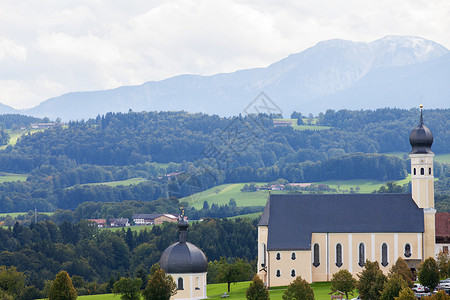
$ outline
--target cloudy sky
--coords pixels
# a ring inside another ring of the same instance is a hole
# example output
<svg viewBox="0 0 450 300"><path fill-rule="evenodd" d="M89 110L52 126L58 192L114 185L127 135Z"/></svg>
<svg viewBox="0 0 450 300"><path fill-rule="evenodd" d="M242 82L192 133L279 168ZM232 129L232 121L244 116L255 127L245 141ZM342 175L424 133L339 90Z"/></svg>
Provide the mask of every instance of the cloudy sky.
<svg viewBox="0 0 450 300"><path fill-rule="evenodd" d="M375 40L387 35L412 35L425 37L450 49L450 1L440 0L326 0L304 1L254 0L179 0L174 1L142 0L20 0L1 0L0 5L0 102L16 108L25 108L34 106L48 98L70 92L113 88L124 85L137 85L149 80L158 80L184 73L209 75L220 72L231 72L239 69L265 66L283 58L292 53L300 52L322 40L337 38L367 42Z"/></svg>

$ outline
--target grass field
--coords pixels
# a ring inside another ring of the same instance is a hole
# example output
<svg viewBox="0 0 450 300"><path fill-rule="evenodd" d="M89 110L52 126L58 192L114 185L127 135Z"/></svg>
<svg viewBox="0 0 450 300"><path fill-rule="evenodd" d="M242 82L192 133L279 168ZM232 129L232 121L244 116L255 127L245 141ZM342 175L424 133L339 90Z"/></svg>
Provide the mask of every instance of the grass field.
<svg viewBox="0 0 450 300"><path fill-rule="evenodd" d="M28 175L26 174L21 174L5 173L1 173L0 178L0 183L18 181L26 181L28 177Z"/></svg>
<svg viewBox="0 0 450 300"><path fill-rule="evenodd" d="M231 285L231 291L227 299L244 300L246 299L245 294L250 282L239 282ZM322 282L320 283L316 283L310 284L314 292L316 300L327 300L331 298L328 294L330 291L330 282ZM211 284L207 286L207 293L208 299L225 299L220 297L227 291L227 284ZM119 300L121 296L112 294L106 294L104 295L78 296L78 299L83 300ZM282 289L274 289L270 291L270 300L281 300L285 289L281 288Z"/></svg>
<svg viewBox="0 0 450 300"><path fill-rule="evenodd" d="M276 121L287 121L292 123L292 127L297 130L328 130L332 127L326 126L315 125L317 120L315 118L310 125L297 125L297 119L273 119ZM303 119L304 123L305 124L307 123L307 119Z"/></svg>
<svg viewBox="0 0 450 300"><path fill-rule="evenodd" d="M0 213L0 219L1 217L5 217L9 216L14 219L15 218L18 216L22 215L26 215L29 213L27 212L15 212L13 213ZM52 212L37 212L40 214L52 215L54 213Z"/></svg>
<svg viewBox="0 0 450 300"><path fill-rule="evenodd" d="M180 201L187 201L189 204L197 209L201 209L205 200L211 205L213 204L222 205L229 203L230 198L234 198L238 206L264 206L267 200L268 194L267 190L252 192L240 192L245 183L237 183L235 184L223 184L193 195L180 199ZM332 180L321 182L317 182L314 184L324 184L328 185L332 188L338 189L339 186L338 194L344 191L350 191L350 187L356 190L356 187L359 187L359 193L371 193L379 188L386 183L380 181L374 180L356 179L358 180ZM395 182L402 185L410 181L410 176L405 179ZM266 183L256 183L258 186ZM286 193L284 192L275 192L278 193Z"/></svg>
<svg viewBox="0 0 450 300"><path fill-rule="evenodd" d="M88 186L103 185L115 187L121 185L126 186L131 185L135 185L145 181L147 180L144 178L132 178L125 180L119 181L103 182L97 183L81 184L84 186Z"/></svg>
<svg viewBox="0 0 450 300"><path fill-rule="evenodd" d="M19 138L24 134L30 133L34 133L39 131L43 131L45 129L26 129L24 130L19 129L15 130L7 130L7 131L10 136L10 140L8 144L6 145L1 146L0 149L4 149L9 145L10 145L14 146Z"/></svg>
<svg viewBox="0 0 450 300"><path fill-rule="evenodd" d="M139 232L139 231L147 229L149 231L151 230L154 225L141 225L143 226L139 226L121 227L111 227L103 228L100 230L118 231L122 230L122 227L125 231L126 230L129 228L133 231Z"/></svg>
<svg viewBox="0 0 450 300"><path fill-rule="evenodd" d="M199 193L180 199L180 201L187 201L189 204L197 209L201 209L205 200L211 205L215 203L215 204L222 205L229 203L230 198L234 198L236 201L238 206L264 206L268 195L268 191L245 192L241 192L241 190L246 183L238 183L236 184L225 184L217 186ZM255 183L260 185L265 183Z"/></svg>
<svg viewBox="0 0 450 300"><path fill-rule="evenodd" d="M256 219L260 217L262 213L263 212L256 212L258 213L253 213L241 215L236 216L228 218L229 219L246 218L252 219Z"/></svg>

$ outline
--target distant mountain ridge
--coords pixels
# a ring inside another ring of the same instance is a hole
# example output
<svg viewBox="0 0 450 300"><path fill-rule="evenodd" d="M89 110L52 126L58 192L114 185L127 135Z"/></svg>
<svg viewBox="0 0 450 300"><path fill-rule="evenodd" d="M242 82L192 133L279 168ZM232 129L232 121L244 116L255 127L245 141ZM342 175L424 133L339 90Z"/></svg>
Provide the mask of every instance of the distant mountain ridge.
<svg viewBox="0 0 450 300"><path fill-rule="evenodd" d="M70 93L44 101L36 107L19 111L24 114L41 117L46 116L52 118L60 117L64 120L88 118L108 112L125 112L131 109L135 111L178 110L224 115L238 115L263 90L283 111L286 116L294 110L304 113L316 113L331 108L361 109L387 107L409 108L419 103L421 96L426 107L446 108L450 100L450 53L448 49L436 43L419 37L405 36L388 36L370 43L356 42L336 39L320 42L313 47L287 57L264 68L248 69L208 76L192 75L180 75L160 81L150 81L138 86L126 86L110 90Z"/></svg>

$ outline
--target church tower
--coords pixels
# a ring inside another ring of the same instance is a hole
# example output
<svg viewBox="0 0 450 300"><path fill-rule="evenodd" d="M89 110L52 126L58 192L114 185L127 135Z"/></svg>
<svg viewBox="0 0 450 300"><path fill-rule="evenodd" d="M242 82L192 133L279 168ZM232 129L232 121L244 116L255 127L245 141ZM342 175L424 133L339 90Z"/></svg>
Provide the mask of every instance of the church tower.
<svg viewBox="0 0 450 300"><path fill-rule="evenodd" d="M412 130L409 137L412 150L409 155L411 159L411 177L412 197L420 209L424 208L424 228L425 230L423 238L423 259L430 257L434 257L435 239L435 215L436 211L434 208L434 179L433 160L434 154L431 150L431 146L433 142L433 135L429 128L424 125L422 111L423 105L420 105L420 122L418 126Z"/></svg>

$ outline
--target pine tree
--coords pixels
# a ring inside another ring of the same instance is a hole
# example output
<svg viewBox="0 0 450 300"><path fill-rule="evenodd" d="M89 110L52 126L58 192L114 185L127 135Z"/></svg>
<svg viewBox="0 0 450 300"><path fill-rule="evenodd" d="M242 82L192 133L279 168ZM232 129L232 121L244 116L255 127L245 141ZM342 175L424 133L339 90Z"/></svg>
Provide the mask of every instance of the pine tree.
<svg viewBox="0 0 450 300"><path fill-rule="evenodd" d="M255 275L249 287L246 292L246 299L251 300L268 300L270 299L269 294L267 287L265 287L263 282L258 275Z"/></svg>
<svg viewBox="0 0 450 300"><path fill-rule="evenodd" d="M147 284L146 289L142 292L144 300L169 300L171 296L175 295L177 291L177 286L175 282L171 276L166 274L163 269L159 269L154 272Z"/></svg>
<svg viewBox="0 0 450 300"><path fill-rule="evenodd" d="M48 300L73 300L77 298L77 293L67 272L66 271L62 271L57 274L50 288L48 295Z"/></svg>

